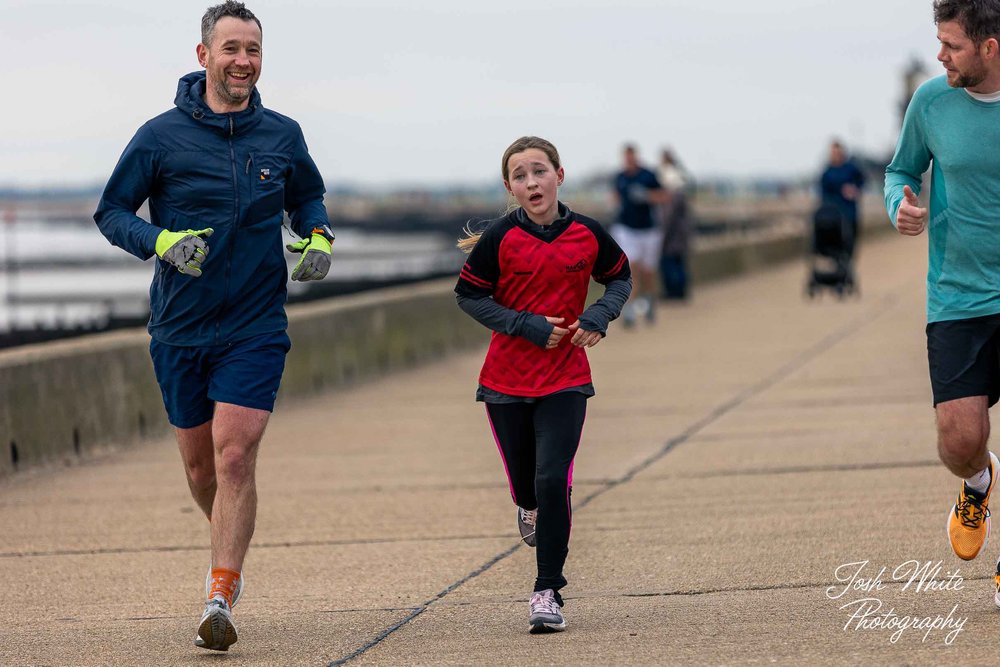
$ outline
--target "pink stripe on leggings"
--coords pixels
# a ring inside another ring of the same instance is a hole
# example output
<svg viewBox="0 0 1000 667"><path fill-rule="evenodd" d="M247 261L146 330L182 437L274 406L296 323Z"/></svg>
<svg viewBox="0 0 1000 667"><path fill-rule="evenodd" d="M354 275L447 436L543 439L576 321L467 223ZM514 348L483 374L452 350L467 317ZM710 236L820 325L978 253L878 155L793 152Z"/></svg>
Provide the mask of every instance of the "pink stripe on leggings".
<svg viewBox="0 0 1000 667"><path fill-rule="evenodd" d="M512 499L516 505L518 502L515 495L509 468L505 456L487 407L486 411L487 417L490 424L491 430L501 458L508 481L509 488Z"/></svg>
<svg viewBox="0 0 1000 667"><path fill-rule="evenodd" d="M570 536L572 531L572 512L570 496L570 492L573 480L573 475L576 453L569 466L568 475L566 495L567 508L569 520L569 530ZM579 441L575 452L579 453ZM582 430L581 432L581 442L582 440Z"/></svg>

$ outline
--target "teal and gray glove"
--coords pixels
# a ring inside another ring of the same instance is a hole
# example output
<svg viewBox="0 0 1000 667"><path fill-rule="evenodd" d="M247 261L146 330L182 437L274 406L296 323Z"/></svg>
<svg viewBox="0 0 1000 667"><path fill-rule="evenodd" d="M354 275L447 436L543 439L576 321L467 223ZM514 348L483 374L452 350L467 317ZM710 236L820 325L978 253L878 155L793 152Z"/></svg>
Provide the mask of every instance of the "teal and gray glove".
<svg viewBox="0 0 1000 667"><path fill-rule="evenodd" d="M302 256L294 268L290 278L295 281L321 280L326 276L330 268L331 263L332 243L322 229L314 229L309 238L286 246L287 250L293 253L302 253Z"/></svg>
<svg viewBox="0 0 1000 667"><path fill-rule="evenodd" d="M209 249L203 238L209 238L214 231L211 227L200 230L187 230L176 232L165 230L158 235L155 246L156 255L161 259L177 268L180 273L195 277L199 277L202 273L201 266L207 257Z"/></svg>

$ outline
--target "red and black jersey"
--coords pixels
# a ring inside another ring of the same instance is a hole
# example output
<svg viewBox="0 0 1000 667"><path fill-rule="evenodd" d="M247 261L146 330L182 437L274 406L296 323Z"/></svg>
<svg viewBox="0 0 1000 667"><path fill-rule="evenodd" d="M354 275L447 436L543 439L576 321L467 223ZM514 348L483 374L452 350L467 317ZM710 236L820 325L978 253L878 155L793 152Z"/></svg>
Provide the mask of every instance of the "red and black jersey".
<svg viewBox="0 0 1000 667"><path fill-rule="evenodd" d="M491 222L477 242L461 272L456 291L460 296L477 297L491 296L499 305L521 312L527 311L541 316L562 317L564 327L574 323L584 310L591 277L601 284L630 278L629 263L620 247L597 221L575 213L561 205L562 218L543 228L529 221L520 209ZM571 335L565 336L557 348L548 351L523 337L494 332L480 377L480 385L505 394L532 397L543 396L568 388L592 383L591 373L585 349L571 344Z"/></svg>

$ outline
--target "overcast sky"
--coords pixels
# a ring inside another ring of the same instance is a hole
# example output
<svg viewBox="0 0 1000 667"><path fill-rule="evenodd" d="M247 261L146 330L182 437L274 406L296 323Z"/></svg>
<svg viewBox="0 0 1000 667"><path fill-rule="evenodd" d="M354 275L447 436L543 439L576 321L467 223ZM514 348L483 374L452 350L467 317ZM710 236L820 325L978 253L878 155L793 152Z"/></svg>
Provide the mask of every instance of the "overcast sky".
<svg viewBox="0 0 1000 667"><path fill-rule="evenodd" d="M259 88L264 105L299 120L313 155L328 183L381 184L481 183L497 177L501 152L517 136L535 133L556 143L570 178L617 165L622 141L636 141L644 158L652 160L661 146L671 146L695 175L791 175L816 172L832 135L866 151L891 151L896 138L902 69L916 55L934 77L940 72L930 0L616 0L440 0L343 2L252 0L247 3L264 24L264 58ZM0 185L80 185L105 180L130 137L144 121L172 106L178 77L198 68L195 53L201 16L210 0L63 2L0 0L0 54L3 100L0 104Z"/></svg>

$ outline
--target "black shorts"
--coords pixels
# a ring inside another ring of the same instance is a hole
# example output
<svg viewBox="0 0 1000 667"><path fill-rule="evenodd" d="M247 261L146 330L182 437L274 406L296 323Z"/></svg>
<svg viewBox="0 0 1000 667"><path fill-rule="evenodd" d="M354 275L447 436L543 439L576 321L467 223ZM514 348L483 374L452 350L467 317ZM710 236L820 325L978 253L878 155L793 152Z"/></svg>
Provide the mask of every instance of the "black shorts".
<svg viewBox="0 0 1000 667"><path fill-rule="evenodd" d="M934 405L955 399L983 395L988 396L989 406L996 404L1000 398L1000 314L966 319L931 323L926 326L929 367Z"/></svg>

